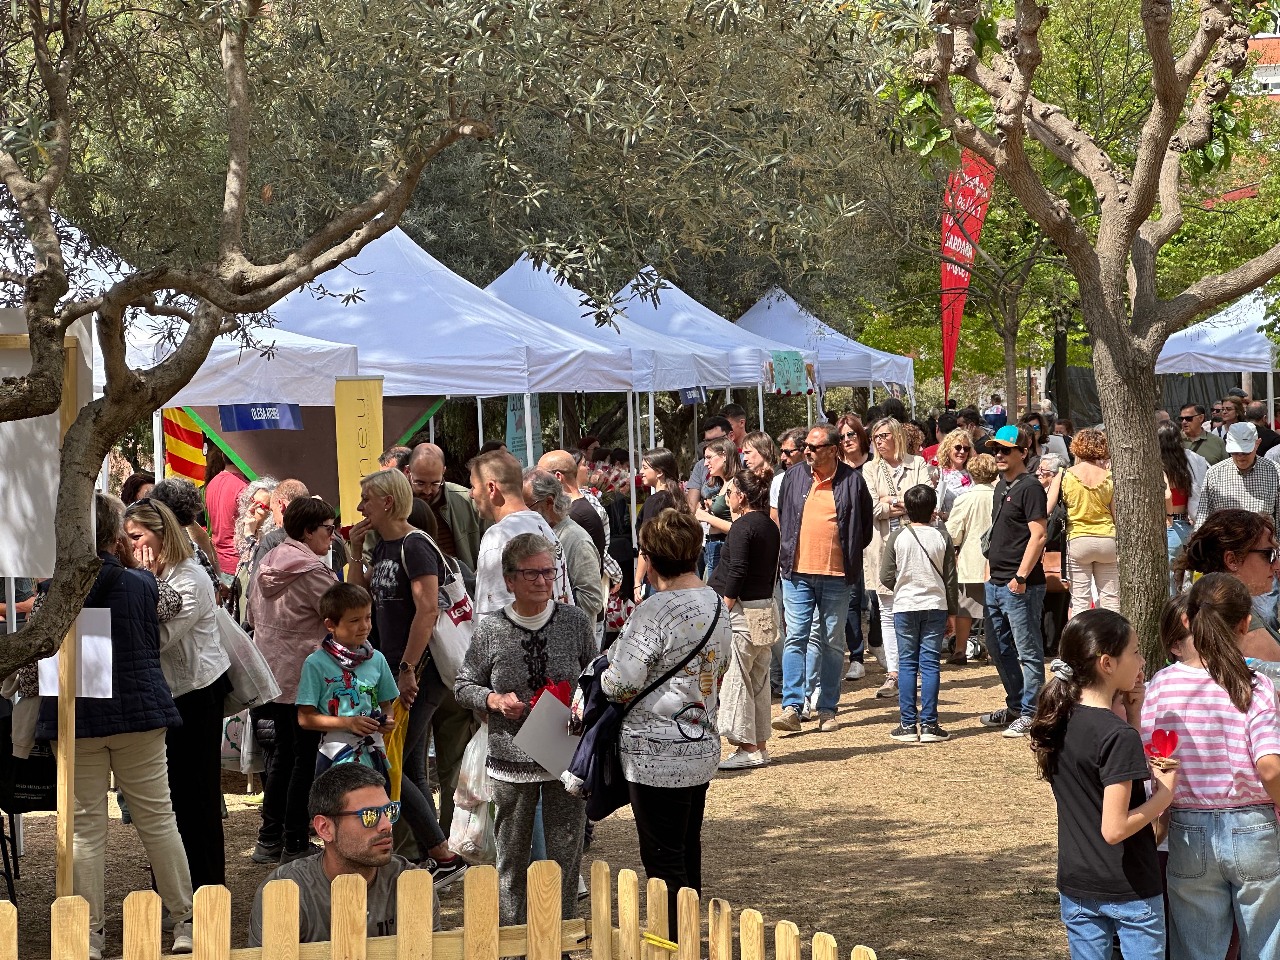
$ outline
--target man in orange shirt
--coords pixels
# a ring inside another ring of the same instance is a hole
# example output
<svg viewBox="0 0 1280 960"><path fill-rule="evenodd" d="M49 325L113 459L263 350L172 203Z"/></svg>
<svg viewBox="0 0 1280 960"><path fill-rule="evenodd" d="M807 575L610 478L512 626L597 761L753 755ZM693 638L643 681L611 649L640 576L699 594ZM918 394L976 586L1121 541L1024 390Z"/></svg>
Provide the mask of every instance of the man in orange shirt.
<svg viewBox="0 0 1280 960"><path fill-rule="evenodd" d="M779 497L778 515L781 532L780 564L786 625L783 659L783 710L771 725L778 731L799 731L808 677L815 674L820 690L817 712L820 731L834 730L843 662L843 629L851 589L862 573L862 553L872 537L872 500L860 474L839 459L838 430L829 423L811 428L804 443L805 461L786 470Z"/></svg>

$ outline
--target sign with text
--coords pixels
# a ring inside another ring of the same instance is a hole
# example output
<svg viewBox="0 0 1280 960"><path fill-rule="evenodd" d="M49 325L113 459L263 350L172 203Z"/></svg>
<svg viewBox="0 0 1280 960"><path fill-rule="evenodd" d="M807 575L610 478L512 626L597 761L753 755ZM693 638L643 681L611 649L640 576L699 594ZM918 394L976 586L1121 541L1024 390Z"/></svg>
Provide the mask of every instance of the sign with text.
<svg viewBox="0 0 1280 960"><path fill-rule="evenodd" d="M249 404L219 405L219 416L222 431L227 432L258 430L299 430L303 428L300 407L296 404L259 403Z"/></svg>
<svg viewBox="0 0 1280 960"><path fill-rule="evenodd" d="M707 404L707 388L699 386L698 387L686 388L679 390L680 403L683 405Z"/></svg>
<svg viewBox="0 0 1280 960"><path fill-rule="evenodd" d="M542 446L539 401L539 397L536 393L529 396L531 424L525 424L525 394L509 394L506 421L506 447L526 468L533 464L527 463L527 429L532 431L534 464L540 458L543 452Z"/></svg>
<svg viewBox="0 0 1280 960"><path fill-rule="evenodd" d="M361 519L357 509L360 498L360 482L363 477L380 469L378 459L383 448L382 377L361 378L338 377L335 381L335 417L340 509L343 523L353 523Z"/></svg>
<svg viewBox="0 0 1280 960"><path fill-rule="evenodd" d="M773 392L788 395L805 394L808 388L808 380L806 367L802 354L797 351L771 351Z"/></svg>

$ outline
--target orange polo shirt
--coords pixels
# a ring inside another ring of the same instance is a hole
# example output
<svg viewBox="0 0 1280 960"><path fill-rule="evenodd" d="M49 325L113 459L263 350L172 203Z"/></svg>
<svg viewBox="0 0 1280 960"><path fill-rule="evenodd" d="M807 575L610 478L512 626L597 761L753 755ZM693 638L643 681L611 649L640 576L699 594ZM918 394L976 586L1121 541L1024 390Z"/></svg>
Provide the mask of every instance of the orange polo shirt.
<svg viewBox="0 0 1280 960"><path fill-rule="evenodd" d="M845 577L843 553L841 548L836 508L833 490L834 473L822 481L815 476L803 507L797 552L793 569L796 573Z"/></svg>

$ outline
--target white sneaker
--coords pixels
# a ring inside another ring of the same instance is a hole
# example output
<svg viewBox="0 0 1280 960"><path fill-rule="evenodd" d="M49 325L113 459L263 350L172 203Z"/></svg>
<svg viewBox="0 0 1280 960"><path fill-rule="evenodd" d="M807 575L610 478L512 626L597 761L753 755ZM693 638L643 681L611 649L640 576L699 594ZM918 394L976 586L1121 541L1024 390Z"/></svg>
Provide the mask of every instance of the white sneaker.
<svg viewBox="0 0 1280 960"><path fill-rule="evenodd" d="M172 954L189 954L193 952L193 941L189 928L186 932L177 932L174 937L172 949Z"/></svg>
<svg viewBox="0 0 1280 960"><path fill-rule="evenodd" d="M865 678L865 667L863 663L855 660L850 662L848 670L845 676L845 680L855 681Z"/></svg>
<svg viewBox="0 0 1280 960"><path fill-rule="evenodd" d="M719 763L718 770L735 770L748 769L763 766L768 763L767 751L750 752L739 748L732 754Z"/></svg>
<svg viewBox="0 0 1280 960"><path fill-rule="evenodd" d="M580 872L578 880L577 899L580 901L587 898L589 895L584 876Z"/></svg>

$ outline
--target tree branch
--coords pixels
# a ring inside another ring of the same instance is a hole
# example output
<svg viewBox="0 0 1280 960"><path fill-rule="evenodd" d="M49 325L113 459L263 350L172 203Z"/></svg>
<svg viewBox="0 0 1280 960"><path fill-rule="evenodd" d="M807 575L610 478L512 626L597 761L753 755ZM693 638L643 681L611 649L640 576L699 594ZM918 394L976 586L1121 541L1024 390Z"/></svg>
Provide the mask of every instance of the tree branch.
<svg viewBox="0 0 1280 960"><path fill-rule="evenodd" d="M1280 274L1280 243L1264 253L1228 271L1202 278L1189 286L1181 294L1165 303L1161 318L1153 326L1148 338L1158 338L1160 343L1202 312L1229 302L1259 287Z"/></svg>
<svg viewBox="0 0 1280 960"><path fill-rule="evenodd" d="M242 260L244 219L249 177L251 100L249 87L245 41L251 23L257 18L260 8L260 0L243 0L222 15L220 46L226 87L227 107L228 159L221 219L220 258L230 261Z"/></svg>

